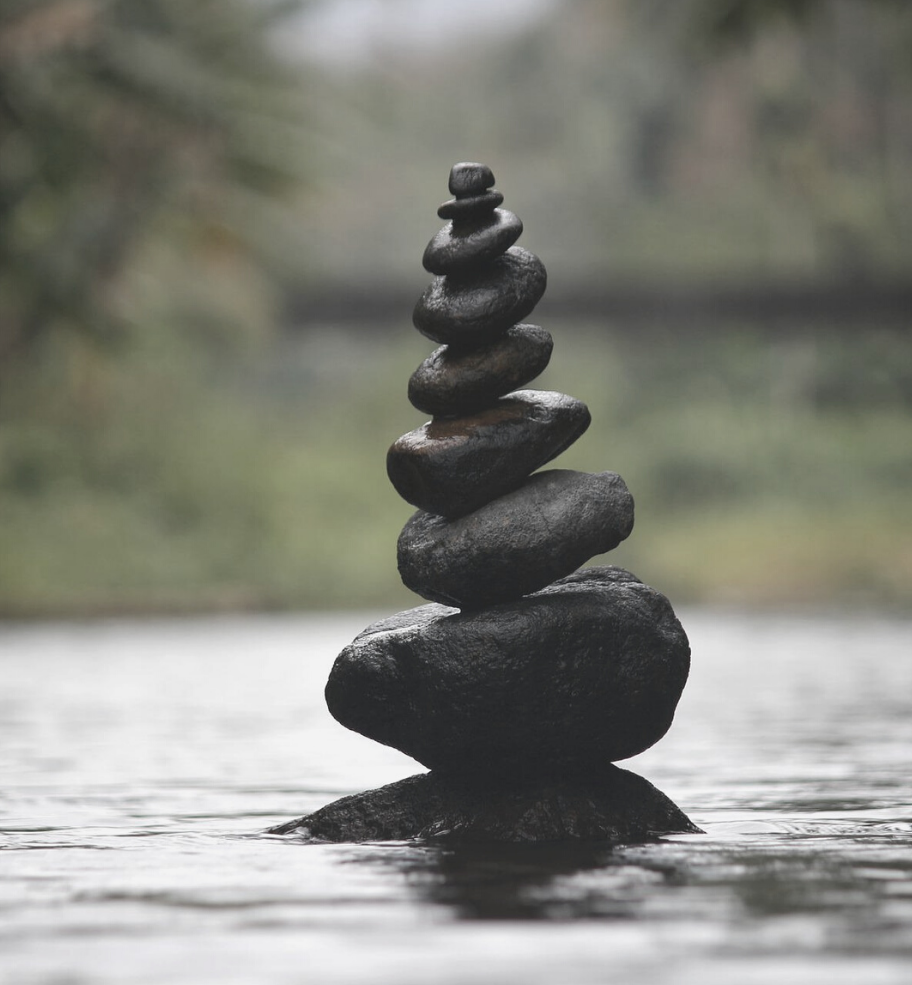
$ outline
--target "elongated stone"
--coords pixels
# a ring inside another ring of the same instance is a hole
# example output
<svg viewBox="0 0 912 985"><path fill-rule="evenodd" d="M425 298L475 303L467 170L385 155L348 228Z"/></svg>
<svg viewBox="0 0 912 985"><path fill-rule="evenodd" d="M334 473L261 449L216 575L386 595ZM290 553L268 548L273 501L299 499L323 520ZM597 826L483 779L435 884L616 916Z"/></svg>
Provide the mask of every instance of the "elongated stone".
<svg viewBox="0 0 912 985"><path fill-rule="evenodd" d="M474 415L453 419L437 419L400 437L390 448L387 458L387 474L400 496L421 510L447 517L457 517L470 512L519 485L527 476L563 451L585 431L591 420L587 406L573 397L550 391L519 390Z"/></svg>
<svg viewBox="0 0 912 985"><path fill-rule="evenodd" d="M504 202L504 195L494 189L471 196L449 200L441 204L436 212L441 219L463 220L482 216L489 213Z"/></svg>
<svg viewBox="0 0 912 985"><path fill-rule="evenodd" d="M499 256L516 242L523 230L523 224L515 214L507 210L496 209L487 216L476 222L449 223L441 229L429 243L423 256L423 265L430 273L445 274L461 271Z"/></svg>
<svg viewBox="0 0 912 985"><path fill-rule="evenodd" d="M454 416L471 413L491 404L499 397L532 381L548 366L553 348L552 336L540 326L519 323L494 341L474 349L466 350L442 346L425 359L412 375L408 385L408 399L419 410L437 416Z"/></svg>
<svg viewBox="0 0 912 985"><path fill-rule="evenodd" d="M671 833L700 833L700 829L662 792L638 774L608 764L592 776L541 784L476 784L435 772L418 774L374 790L343 797L308 815L275 826L267 832L274 835L290 835L318 842L351 842L432 839L436 842L479 843L595 842L601 845L643 843Z"/></svg>
<svg viewBox="0 0 912 985"><path fill-rule="evenodd" d="M425 336L437 342L469 347L492 341L531 312L544 293L547 277L544 266L535 255L515 245L470 277L462 278L452 275L436 277L417 302L413 317L414 326Z"/></svg>
<svg viewBox="0 0 912 985"><path fill-rule="evenodd" d="M612 549L628 536L633 526L633 499L621 477L611 472L593 474L564 470L549 470L532 476L518 488L467 515L450 520L420 510L409 519L399 536L397 552L399 571L405 585L426 599L466 609L517 599L538 590L567 575L594 556Z"/></svg>
<svg viewBox="0 0 912 985"><path fill-rule="evenodd" d="M689 641L666 598L621 568L596 566L523 599L468 613L437 605L423 605L372 624L338 655L326 686L326 702L333 716L348 728L405 753L432 769L458 775L545 779L598 774L607 763L635 756L659 740L670 726L690 669Z"/></svg>

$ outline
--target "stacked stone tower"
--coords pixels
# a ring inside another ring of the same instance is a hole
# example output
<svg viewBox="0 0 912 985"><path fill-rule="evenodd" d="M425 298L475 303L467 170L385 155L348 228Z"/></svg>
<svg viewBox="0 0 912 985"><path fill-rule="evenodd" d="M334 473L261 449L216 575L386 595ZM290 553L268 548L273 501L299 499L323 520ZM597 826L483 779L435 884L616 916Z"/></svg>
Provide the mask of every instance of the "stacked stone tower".
<svg viewBox="0 0 912 985"><path fill-rule="evenodd" d="M420 510L405 526L399 541L399 571L406 586L428 599L468 610L520 598L569 574L594 555L610 550L629 534L633 524L633 500L616 473L586 474L557 470L527 478L573 443L589 427L590 413L583 402L559 393L518 389L539 375L551 359L552 339L542 328L517 322L531 313L546 288L546 272L538 257L514 244L522 232L522 223L513 213L498 207L504 196L490 189L494 179L489 167L461 163L452 169L449 186L455 198L441 206L437 214L451 220L430 242L424 254L424 267L437 276L416 305L413 322L422 334L443 345L424 361L410 379L409 398L418 409L435 415L431 422L395 441L387 456L388 475L401 496Z"/></svg>
<svg viewBox="0 0 912 985"><path fill-rule="evenodd" d="M343 725L410 755L432 772L342 800L275 831L306 829L312 836L337 840L442 836L505 840L603 839L634 841L667 831L697 830L673 803L643 779L611 764L647 749L667 731L689 671L689 643L667 600L621 568L579 566L618 545L633 527L633 500L622 479L614 472L537 471L576 440L591 423L586 404L562 393L524 389L551 360L552 337L539 326L523 323L545 292L546 272L538 257L515 244L524 228L516 215L504 209L488 166L466 162L453 167L448 186L454 197L437 210L447 223L428 244L422 263L435 277L414 308L414 324L422 334L442 345L419 366L409 381L409 400L433 419L395 441L387 456L388 475L400 495L418 509L399 535L398 564L404 584L431 602L375 623L359 635L336 659L325 691L329 710Z"/></svg>

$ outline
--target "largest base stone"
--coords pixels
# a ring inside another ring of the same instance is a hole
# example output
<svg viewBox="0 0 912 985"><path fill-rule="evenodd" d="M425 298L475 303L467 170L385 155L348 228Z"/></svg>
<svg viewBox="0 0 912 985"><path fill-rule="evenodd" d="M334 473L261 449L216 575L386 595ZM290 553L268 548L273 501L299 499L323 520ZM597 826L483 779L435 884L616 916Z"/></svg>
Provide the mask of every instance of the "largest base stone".
<svg viewBox="0 0 912 985"><path fill-rule="evenodd" d="M337 658L326 686L326 702L333 716L348 728L405 753L431 769L473 777L546 779L598 775L608 763L636 755L660 739L669 727L689 672L690 652L687 638L667 599L620 567L587 568L521 600L465 613L437 604L425 605L382 620L365 629Z"/></svg>
<svg viewBox="0 0 912 985"><path fill-rule="evenodd" d="M318 841L351 842L433 839L470 842L541 842L600 841L615 844L641 843L671 833L702 833L668 797L639 775L611 765L585 780L513 785L504 787L480 786L433 772L410 777L383 787L339 799L312 814L270 828L268 834L299 834Z"/></svg>

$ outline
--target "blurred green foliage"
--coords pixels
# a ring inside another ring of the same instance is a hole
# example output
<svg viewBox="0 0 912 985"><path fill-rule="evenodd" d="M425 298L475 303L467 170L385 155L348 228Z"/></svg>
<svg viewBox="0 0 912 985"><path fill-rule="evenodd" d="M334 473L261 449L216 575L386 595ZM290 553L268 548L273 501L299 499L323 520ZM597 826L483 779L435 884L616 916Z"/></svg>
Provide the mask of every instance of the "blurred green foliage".
<svg viewBox="0 0 912 985"><path fill-rule="evenodd" d="M293 289L305 311L310 288L363 291L388 280L423 287L420 257L451 162L488 160L528 230L522 242L541 255L558 285L629 276L662 281L720 278L900 281L912 272L912 100L899 68L909 50L909 5L715 0L576 0L504 45L463 45L318 72L277 56L273 31L293 5L246 0L10 0L0 11L0 616L418 604L397 581L394 540L410 511L385 479L388 443L423 420L405 399L407 377L431 347L402 321L349 327L284 325L284 301ZM561 459L561 466L621 472L638 502L635 535L610 557L682 602L912 604L912 341L908 332L870 322L839 330L802 319L771 332L756 320L709 326L627 326L605 322L547 326L557 341L553 364L534 385L569 392L590 404L594 425Z"/></svg>
<svg viewBox="0 0 912 985"><path fill-rule="evenodd" d="M49 392L42 413L2 425L0 467L0 608L5 615L244 608L407 606L421 602L400 585L395 564L395 538L411 511L385 479L384 457L390 441L424 420L405 400L406 378L430 347L407 326L375 325L369 331L331 331L290 338L220 372L174 340L153 334L115 362L106 375L106 408L82 407L96 422L58 416ZM703 337L653 327L638 334L602 325L550 325L556 341L554 360L536 386L563 390L588 402L594 425L560 460L561 467L619 471L635 495L638 520L632 537L606 559L624 565L678 601L749 605L912 604L912 393L908 341L904 334L869 326L864 338L796 325L777 337L741 324Z"/></svg>
<svg viewBox="0 0 912 985"><path fill-rule="evenodd" d="M831 0L701 0L696 9L697 19L693 31L698 37L726 42L747 40L774 22L784 20L808 27L814 18L825 17L834 11L836 6ZM852 0L857 7L893 7L893 13L905 5L905 0ZM904 40L907 44L912 38L907 34ZM658 0L665 4L669 0Z"/></svg>
<svg viewBox="0 0 912 985"><path fill-rule="evenodd" d="M125 280L138 264L155 269L151 253L163 242L203 270L209 254L279 256L275 241L289 234L273 201L296 186L309 163L301 102L293 91L300 78L277 61L268 39L274 20L298 4L217 0L7 0L0 10L0 371L38 336L57 330L77 330L103 343L121 338L137 316L135 296L125 296ZM204 308L218 297L220 284L198 292Z"/></svg>

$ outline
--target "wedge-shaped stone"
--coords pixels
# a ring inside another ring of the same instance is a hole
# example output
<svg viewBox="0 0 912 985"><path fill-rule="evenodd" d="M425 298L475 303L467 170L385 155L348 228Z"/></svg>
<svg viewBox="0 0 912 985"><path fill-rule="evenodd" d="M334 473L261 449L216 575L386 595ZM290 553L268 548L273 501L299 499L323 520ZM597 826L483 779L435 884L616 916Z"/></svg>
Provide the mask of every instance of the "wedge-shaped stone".
<svg viewBox="0 0 912 985"><path fill-rule="evenodd" d="M502 254L516 242L523 230L523 222L513 213L503 209L496 209L488 215L479 220L466 222L451 222L442 228L429 243L423 256L423 267L432 273L447 274L464 270L483 262L492 260Z"/></svg>
<svg viewBox="0 0 912 985"><path fill-rule="evenodd" d="M491 407L470 416L453 419L437 419L400 437L389 449L387 460L388 475L398 493L408 502L430 513L448 517L462 516L513 489L535 470L561 453L586 430L591 419L586 405L573 397L550 391L520 390L495 402Z"/></svg>
<svg viewBox="0 0 912 985"><path fill-rule="evenodd" d="M443 345L425 359L412 375L408 385L408 399L417 409L436 416L455 416L468 414L490 405L498 398L532 381L547 367L553 348L552 336L538 325L520 324L511 327L495 341L475 349L465 350Z"/></svg>
<svg viewBox="0 0 912 985"><path fill-rule="evenodd" d="M538 590L567 575L594 556L612 549L628 536L633 526L633 499L621 477L611 472L593 474L564 470L551 470L534 475L517 489L460 518L450 520L422 511L413 515L400 533L397 550L399 571L405 585L426 599L465 609L509 601Z"/></svg>
<svg viewBox="0 0 912 985"><path fill-rule="evenodd" d="M700 829L666 796L640 775L609 764L590 776L546 783L526 783L515 785L472 783L435 772L418 774L377 789L341 798L306 816L272 827L268 833L301 837L315 841L354 842L423 839L451 842L593 842L616 844L648 842L669 833L700 833Z"/></svg>
<svg viewBox="0 0 912 985"><path fill-rule="evenodd" d="M469 347L491 341L524 318L533 310L545 291L547 278L544 266L537 256L517 246L513 246L482 269L473 269L464 277L455 275L437 276L419 299L413 314L414 325L423 335L437 342Z"/></svg>
<svg viewBox="0 0 912 985"><path fill-rule="evenodd" d="M344 726L403 752L432 769L458 775L500 777L511 781L598 775L607 763L635 756L659 740L669 728L689 672L690 654L687 638L666 598L616 566L587 569L522 600L466 614L441 605L424 605L370 625L337 657L325 690L329 711Z"/></svg>

